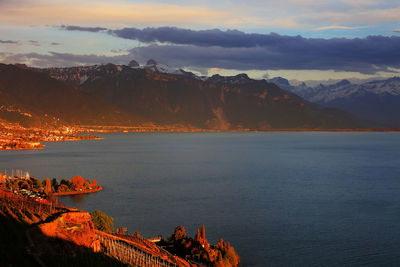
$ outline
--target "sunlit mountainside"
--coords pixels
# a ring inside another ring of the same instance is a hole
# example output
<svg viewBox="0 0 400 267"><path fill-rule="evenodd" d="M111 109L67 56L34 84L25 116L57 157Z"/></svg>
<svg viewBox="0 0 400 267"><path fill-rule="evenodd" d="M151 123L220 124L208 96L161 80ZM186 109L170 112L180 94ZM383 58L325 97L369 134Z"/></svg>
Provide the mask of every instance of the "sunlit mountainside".
<svg viewBox="0 0 400 267"><path fill-rule="evenodd" d="M316 86L308 86L304 83L294 86L285 79L279 77L269 80L281 88L298 95L309 101L323 106L341 109L351 113L364 120L374 121L388 127L400 127L400 96L400 78L396 77L380 80L369 81L361 84L354 84L347 80L343 80L333 84L327 85L320 84Z"/></svg>
<svg viewBox="0 0 400 267"><path fill-rule="evenodd" d="M166 66L150 61L144 66L131 65L131 66L108 64L80 67L39 69L20 65L0 65L1 118L26 125L54 124L135 126L148 123L165 126L171 125L208 130L259 130L282 129L329 129L358 128L362 126L351 115L338 109L326 108L311 103L292 93L283 90L274 84L263 80L250 79L246 74L227 77L216 75L209 77L198 77L192 73L181 70L171 70Z"/></svg>

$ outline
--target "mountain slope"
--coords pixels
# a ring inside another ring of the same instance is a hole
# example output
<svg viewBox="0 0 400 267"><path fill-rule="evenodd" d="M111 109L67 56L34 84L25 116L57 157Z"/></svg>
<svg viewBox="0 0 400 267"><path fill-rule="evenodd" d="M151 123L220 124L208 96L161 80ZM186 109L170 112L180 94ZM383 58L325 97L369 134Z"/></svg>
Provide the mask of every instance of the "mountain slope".
<svg viewBox="0 0 400 267"><path fill-rule="evenodd" d="M141 68L109 64L81 67L40 69L0 64L0 118L20 122L29 125L53 125L61 123L79 125L110 125L137 126L144 122L168 127L174 125L200 129L229 130L310 129L319 128L323 129L358 128L358 124L349 114L335 109L326 108L310 103L291 93L286 92L275 85L263 80L254 80L243 74L231 77L214 76L207 79L196 77L192 74L184 71L176 74L165 73L158 68Z"/></svg>
<svg viewBox="0 0 400 267"><path fill-rule="evenodd" d="M54 78L78 85L88 92L109 100L111 103L129 113L159 124L183 124L205 129L231 130L236 129L251 129L262 130L284 128L349 128L356 127L355 121L347 114L337 110L322 108L284 91L275 85L262 80L253 80L244 74L231 77L213 76L204 81L185 72L179 75L160 72L150 69L107 64L99 66L68 68L56 68L41 70Z"/></svg>
<svg viewBox="0 0 400 267"><path fill-rule="evenodd" d="M20 122L24 125L31 126L56 125L61 123L74 124L123 124L125 119L129 119L121 110L98 97L92 94L85 92L78 87L68 83L62 82L52 78L45 74L11 65L0 64L0 111L1 117L10 121Z"/></svg>
<svg viewBox="0 0 400 267"><path fill-rule="evenodd" d="M338 108L352 113L362 119L379 122L379 123L394 127L400 127L400 77L395 77L385 80L381 80L373 81L361 84L353 84L346 80L344 80L332 85L320 85L313 88L304 86L294 86L288 85L285 89L297 94L310 101L324 106Z"/></svg>

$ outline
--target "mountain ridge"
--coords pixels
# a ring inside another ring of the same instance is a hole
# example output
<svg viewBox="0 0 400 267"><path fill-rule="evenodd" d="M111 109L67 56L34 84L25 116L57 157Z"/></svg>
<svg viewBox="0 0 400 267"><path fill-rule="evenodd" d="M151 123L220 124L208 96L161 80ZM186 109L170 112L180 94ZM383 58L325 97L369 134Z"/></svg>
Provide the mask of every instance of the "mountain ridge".
<svg viewBox="0 0 400 267"><path fill-rule="evenodd" d="M354 84L347 80L342 80L334 84L326 85L321 84L314 87L308 87L304 85L295 86L288 84L287 85L279 79L271 79L270 81L274 82L286 90L296 94L311 102L324 106L341 109L351 113L360 118L366 120L375 121L380 123L389 127L400 127L400 101L400 77L393 77L383 80L370 81L360 84Z"/></svg>
<svg viewBox="0 0 400 267"><path fill-rule="evenodd" d="M350 115L339 110L321 107L311 103L264 80L254 80L243 74L227 77L215 75L206 79L200 79L187 72L179 74L166 73L147 68L142 68L110 64L78 67L42 69L0 64L0 93L13 97L17 91L25 91L31 100L39 99L38 104L34 105L25 99L16 102L23 110L31 111L39 117L47 114L67 123L97 125L123 125L130 126L142 123L153 123L159 125L178 125L207 130L261 130L284 129L339 129L360 127L357 121ZM25 86L24 90L10 79L1 75L5 70L19 77L20 82ZM30 82L34 76L41 81L39 90ZM55 112L48 108L39 109L38 105L46 105L46 102L55 102L51 104ZM41 89L45 95L51 95L44 99L40 93ZM7 86L11 88L15 87L19 90L6 90ZM72 102L73 109L64 102Z"/></svg>

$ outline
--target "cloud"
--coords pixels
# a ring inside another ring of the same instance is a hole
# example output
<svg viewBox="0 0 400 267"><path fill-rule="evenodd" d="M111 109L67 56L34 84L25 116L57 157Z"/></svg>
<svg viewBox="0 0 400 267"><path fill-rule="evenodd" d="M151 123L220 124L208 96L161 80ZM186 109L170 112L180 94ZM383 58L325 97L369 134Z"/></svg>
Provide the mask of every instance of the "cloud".
<svg viewBox="0 0 400 267"><path fill-rule="evenodd" d="M354 27L346 26L342 26L336 25L338 26L332 25L334 26L329 26L319 27L314 30L318 31L334 29L353 30L355 29L359 29L362 27Z"/></svg>
<svg viewBox="0 0 400 267"><path fill-rule="evenodd" d="M19 44L19 42L18 41L8 40L0 40L0 44Z"/></svg>
<svg viewBox="0 0 400 267"><path fill-rule="evenodd" d="M66 24L91 24L100 23L103 25L113 26L117 25L138 24L156 25L163 24L180 24L201 23L209 25L213 23L221 24L234 15L230 12L201 6L157 3L153 2L137 3L122 0L116 1L95 1L91 0L85 1L72 0L68 1L55 1L45 0L41 1L27 0L22 1L7 1L1 5L0 12L0 22L19 24L37 23L54 25L56 22Z"/></svg>
<svg viewBox="0 0 400 267"><path fill-rule="evenodd" d="M324 70L331 69L338 71L355 71L363 73L375 73L381 70L385 70L389 67L400 66L400 53L398 47L400 47L400 37L369 36L365 38L357 38L353 39L343 38L322 39L314 38L306 38L299 36L286 36L273 33L269 34L250 34L235 30L224 31L217 29L197 31L173 27L161 27L140 29L134 28L125 28L118 30L109 30L109 33L122 38L137 40L146 43L161 43L166 45L143 46L132 50L136 55L150 58L154 54L163 59L169 64L175 61L176 65L186 66L207 67L233 68L246 70L251 69L320 69ZM338 26L329 26L324 29L336 27L347 29L352 27ZM197 55L202 55L198 59Z"/></svg>
<svg viewBox="0 0 400 267"><path fill-rule="evenodd" d="M154 45L138 47L131 50L132 56L141 61L151 57L170 65L175 66L233 69L242 70L282 70L286 69L295 70L322 70L351 71L369 74L388 70L389 67L400 68L400 52L397 48L400 44L400 38L370 37L366 40L360 39L356 40L334 39L329 42L322 39L311 40L298 38L289 39L285 42L277 42L275 46L269 47L243 47L227 48L215 46L203 47L188 45Z"/></svg>
<svg viewBox="0 0 400 267"><path fill-rule="evenodd" d="M143 29L131 28L125 28L117 30L109 30L109 33L117 37L128 39L137 40L145 43L158 42L162 43L183 44L201 46L241 47L269 46L274 44L279 35L271 33L272 34L263 34L247 33L237 30L229 30L223 31L219 29L201 30L193 30L174 27L164 27L152 28L148 27Z"/></svg>
<svg viewBox="0 0 400 267"><path fill-rule="evenodd" d="M61 45L60 43L56 42L53 42L50 44L54 46Z"/></svg>
<svg viewBox="0 0 400 267"><path fill-rule="evenodd" d="M400 29L394 29L393 32L400 33Z"/></svg>
<svg viewBox="0 0 400 267"><path fill-rule="evenodd" d="M328 9L313 13L311 16L304 14L298 19L304 22L314 25L326 24L341 25L361 25L366 26L371 25L391 23L396 23L400 22L399 16L400 10L400 6L395 7L364 9L355 7L351 9L347 10L343 10L342 12Z"/></svg>
<svg viewBox="0 0 400 267"><path fill-rule="evenodd" d="M263 29L267 28L275 30L280 29L293 29L310 30L328 25L360 25L367 26L373 24L395 23L400 22L399 16L400 8L399 2L395 0L342 0L338 1L330 0L323 1L307 0L288 0L272 1L258 0L246 1L240 0L218 1L205 0L199 1L166 1L156 0L142 1L120 0L115 1L95 0L80 1L80 0L59 1L43 0L39 1L35 0L0 0L0 23L26 25L33 24L62 24L97 25L104 27L122 27L127 25L146 26L172 25L198 28L211 27L239 28L244 29Z"/></svg>
<svg viewBox="0 0 400 267"><path fill-rule="evenodd" d="M400 37L369 36L365 38L334 38L330 39L306 38L299 36L285 36L272 33L267 35L255 34L247 34L237 31L222 31L218 30L202 31L185 30L174 28L162 28L161 31L139 31L133 36L145 42L159 42L130 49L124 54L112 56L92 55L79 55L67 53L58 53L52 52L46 55L32 53L28 54L18 54L6 57L7 62L25 62L39 66L66 66L96 64L104 62L110 62L118 64L126 64L132 59L145 63L149 58L153 58L159 62L175 67L187 67L199 69L207 69L214 68L244 70L326 70L358 72L365 74L371 74L400 68Z"/></svg>
<svg viewBox="0 0 400 267"><path fill-rule="evenodd" d="M168 27L148 28L150 27L142 29L132 28L125 28L118 30L110 30L109 33L117 37L128 39L137 40L146 43L155 42L179 44L187 44L201 46L211 46L234 47L253 47L259 45L264 45L269 42L269 35L255 34L249 34L236 30L231 30L223 31L218 29L204 30L198 30L198 31L173 27Z"/></svg>
<svg viewBox="0 0 400 267"><path fill-rule="evenodd" d="M127 60L126 56L112 56L114 57L107 56L88 54L90 55L81 55L77 54L65 53L50 52L49 54L29 53L13 54L7 53L0 53L1 58L3 63L22 63L26 64L30 66L41 67L67 67L98 64L110 62L117 64L127 64Z"/></svg>
<svg viewBox="0 0 400 267"><path fill-rule="evenodd" d="M65 25L61 25L60 28L69 31L79 31L94 32L98 32L107 30L107 28L99 27L83 27L79 26Z"/></svg>

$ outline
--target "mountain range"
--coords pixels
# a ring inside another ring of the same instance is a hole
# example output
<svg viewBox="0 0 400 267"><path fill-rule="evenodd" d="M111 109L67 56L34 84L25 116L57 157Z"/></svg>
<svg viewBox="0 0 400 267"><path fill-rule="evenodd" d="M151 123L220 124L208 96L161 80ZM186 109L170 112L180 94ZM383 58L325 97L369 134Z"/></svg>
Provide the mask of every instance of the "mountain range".
<svg viewBox="0 0 400 267"><path fill-rule="evenodd" d="M351 113L361 119L372 121L379 123L383 126L392 127L400 127L400 77L395 77L383 80L377 80L359 84L354 84L347 80L343 80L331 85L325 85L321 84L313 87L306 86L304 83L296 86L291 85L286 79L279 77L268 80L286 91L294 93L311 102L327 107L337 108Z"/></svg>
<svg viewBox="0 0 400 267"><path fill-rule="evenodd" d="M265 80L250 79L246 74L226 77L218 75L210 77L199 77L183 70L175 70L151 60L143 67L131 61L130 66L109 64L63 68L31 68L24 65L10 65L0 64L0 119L19 123L26 126L61 125L107 125L138 126L150 123L165 126L179 125L183 127L208 130L262 130L285 129L331 129L360 128L360 123L350 114L334 108L326 108L303 99L295 94L281 89L276 85Z"/></svg>

